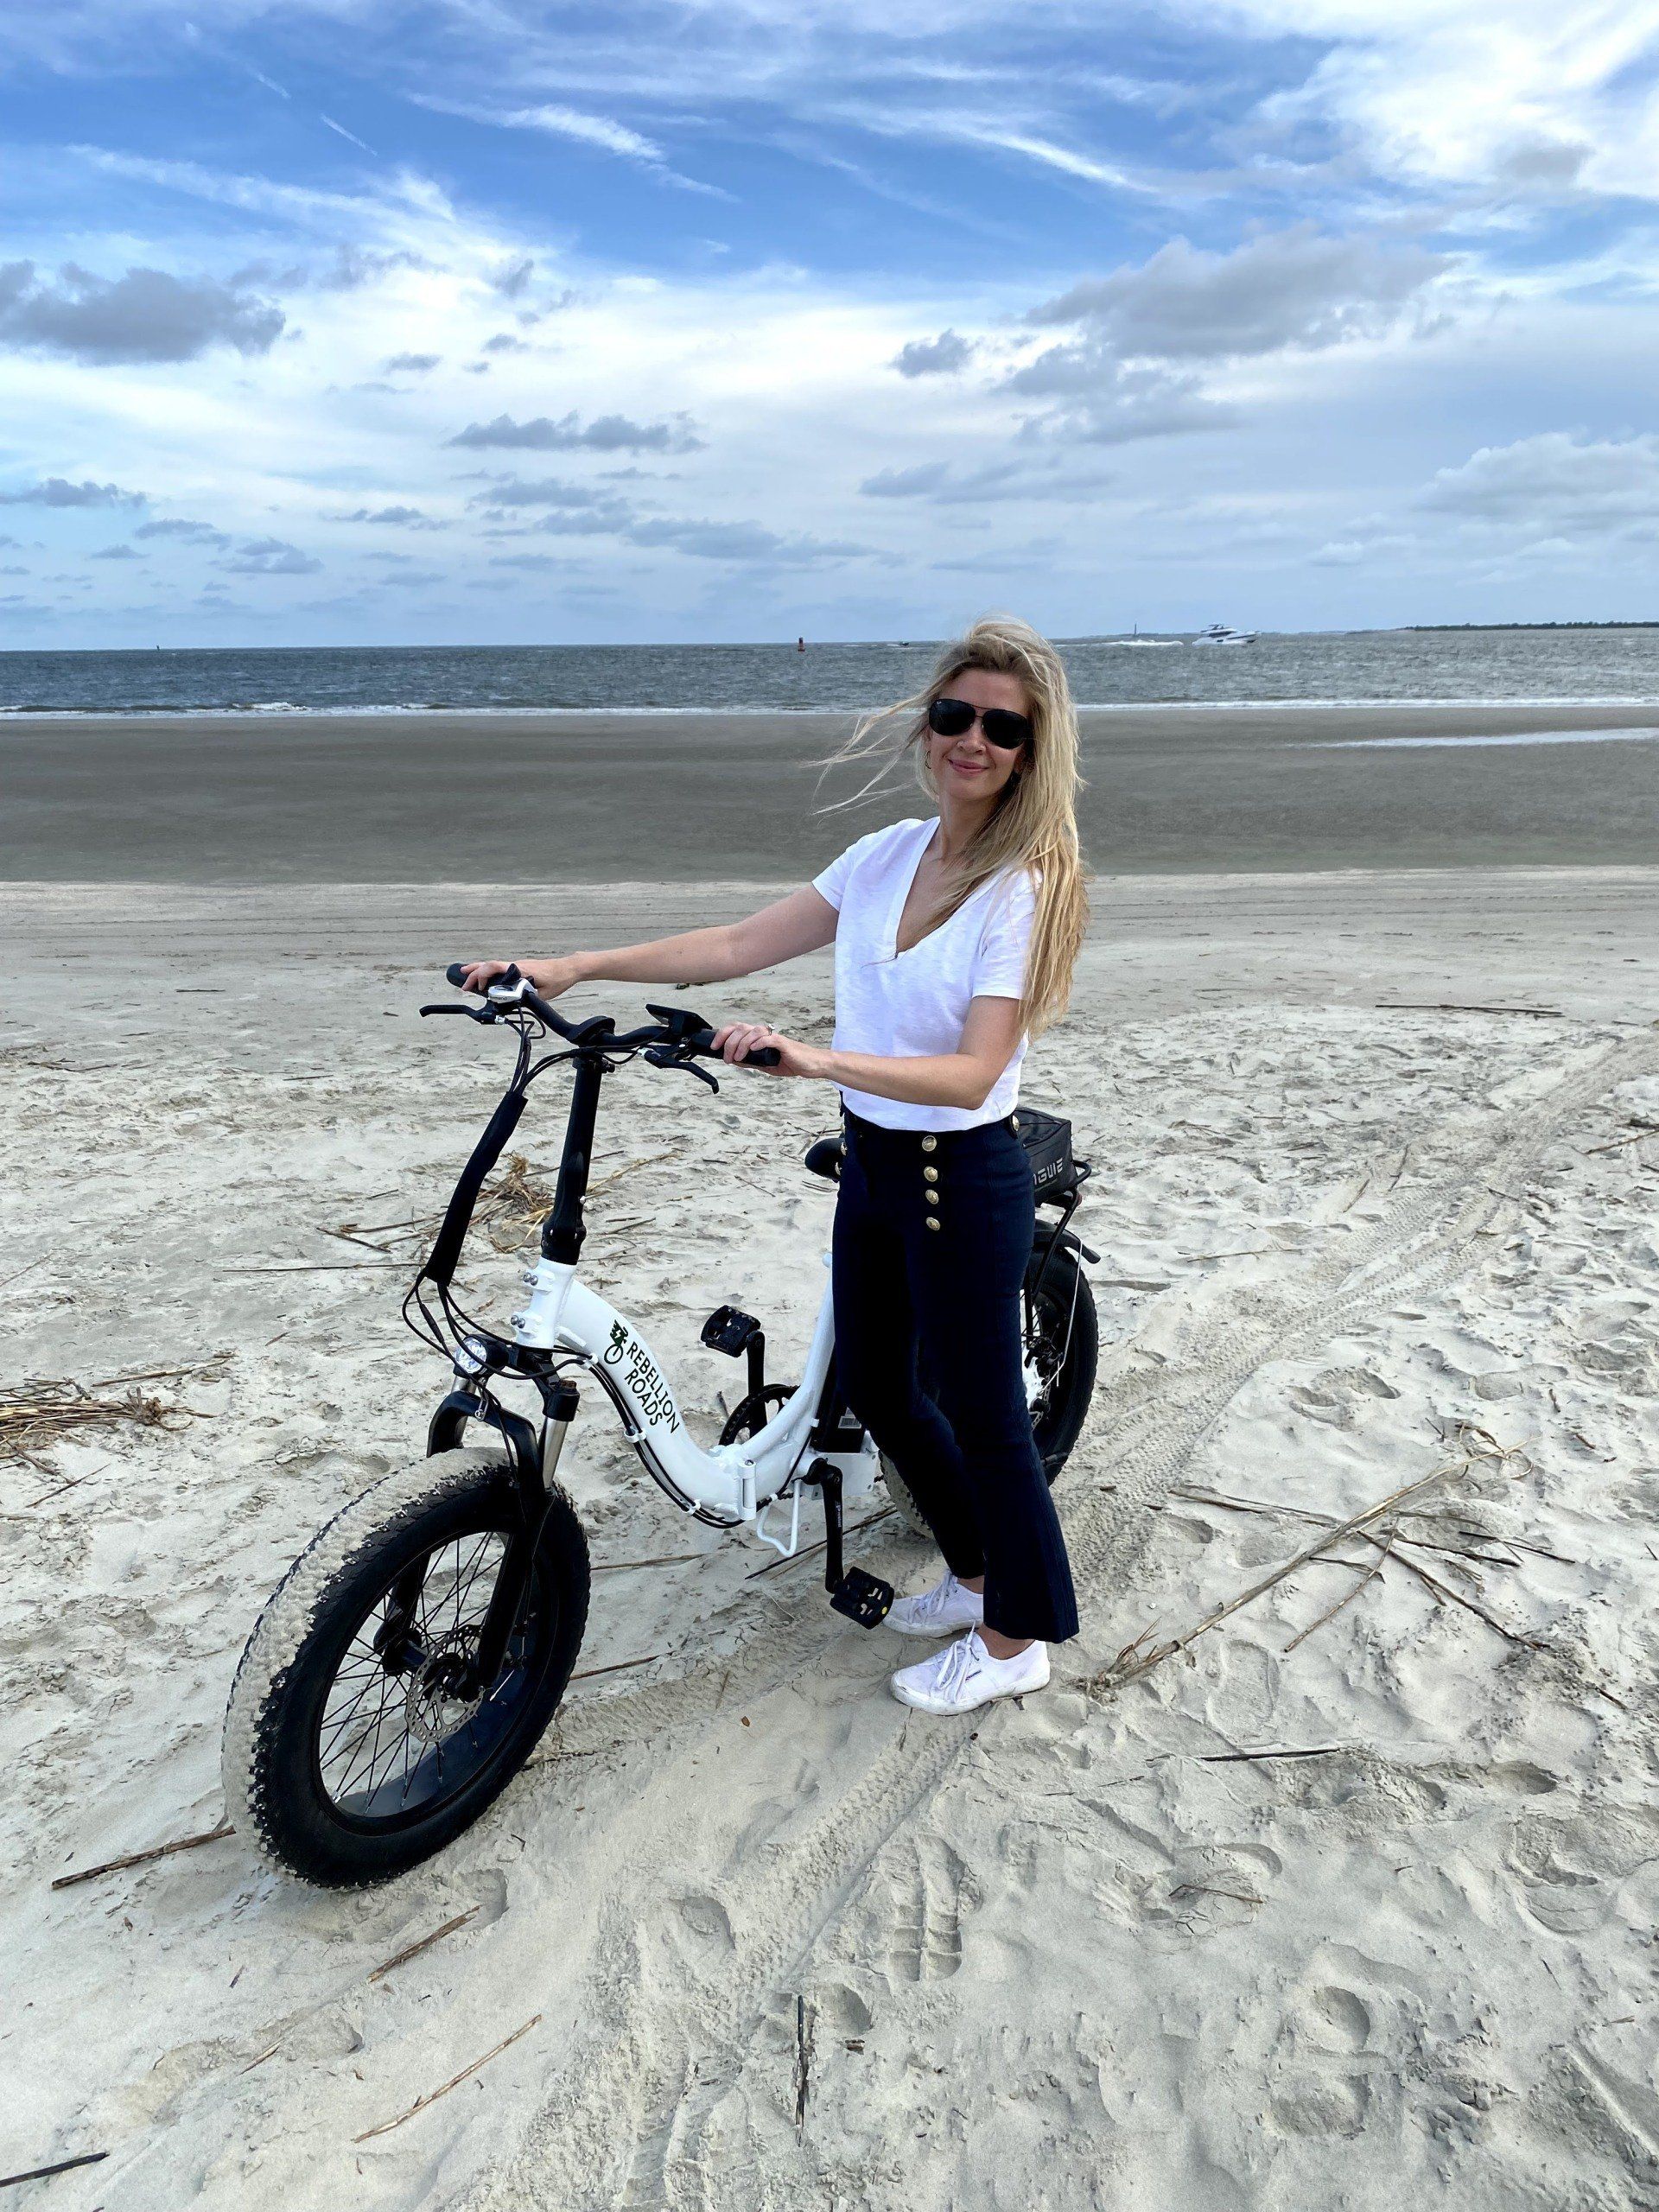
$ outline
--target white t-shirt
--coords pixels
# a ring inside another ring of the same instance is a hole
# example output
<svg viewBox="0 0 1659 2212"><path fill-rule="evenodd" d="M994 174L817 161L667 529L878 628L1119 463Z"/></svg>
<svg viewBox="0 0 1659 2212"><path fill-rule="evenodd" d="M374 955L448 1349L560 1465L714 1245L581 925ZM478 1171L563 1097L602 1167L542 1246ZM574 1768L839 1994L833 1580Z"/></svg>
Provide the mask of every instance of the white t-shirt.
<svg viewBox="0 0 1659 2212"><path fill-rule="evenodd" d="M899 925L919 865L938 825L938 816L904 820L861 837L811 880L839 913L834 950L837 1011L833 1048L852 1052L903 1057L948 1054L960 1050L962 1029L975 996L1021 997L1036 893L1027 872L1007 867L979 887L944 924L901 952L895 950ZM1004 1118L1014 1109L1027 1041L1023 1034L1013 1057L981 1108L967 1109L903 1102L840 1086L844 1102L855 1114L882 1126L909 1129L958 1130Z"/></svg>

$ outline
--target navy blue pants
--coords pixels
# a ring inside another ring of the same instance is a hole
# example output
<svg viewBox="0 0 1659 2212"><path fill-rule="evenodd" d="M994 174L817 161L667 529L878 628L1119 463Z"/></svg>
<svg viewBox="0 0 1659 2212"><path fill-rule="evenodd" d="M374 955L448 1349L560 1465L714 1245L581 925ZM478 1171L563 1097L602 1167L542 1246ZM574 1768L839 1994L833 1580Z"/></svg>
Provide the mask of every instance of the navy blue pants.
<svg viewBox="0 0 1659 2212"><path fill-rule="evenodd" d="M962 1579L985 1574L985 1624L1009 1637L1066 1640L1077 1633L1076 1602L1064 1540L1033 1435L1022 1374L1021 1286L1034 1241L1035 1210L1030 1160L1009 1119L938 1134L882 1128L842 1108L846 1145L832 1239L837 1377L848 1404L902 1475L953 1573ZM917 1373L921 1348L938 1402L923 1393Z"/></svg>

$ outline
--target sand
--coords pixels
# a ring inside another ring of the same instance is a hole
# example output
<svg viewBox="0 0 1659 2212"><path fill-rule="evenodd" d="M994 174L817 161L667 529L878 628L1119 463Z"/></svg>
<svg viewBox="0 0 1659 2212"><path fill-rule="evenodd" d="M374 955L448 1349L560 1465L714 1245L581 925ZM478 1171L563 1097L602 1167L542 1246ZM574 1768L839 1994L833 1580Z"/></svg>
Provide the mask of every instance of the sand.
<svg viewBox="0 0 1659 2212"><path fill-rule="evenodd" d="M0 718L0 880L210 883L407 882L803 880L866 829L931 810L907 776L854 812L819 812L859 787L845 771L820 785L817 765L852 729L848 715L454 714ZM1090 866L1105 874L1649 864L1659 805L1659 709L1628 704L1311 708L1143 709L1084 715L1079 828Z"/></svg>
<svg viewBox="0 0 1659 2212"><path fill-rule="evenodd" d="M55 1891L54 1877L217 1825L219 1717L238 1653L264 1596L321 1522L419 1445L446 1371L397 1322L406 1272L325 1232L437 1204L505 1072L499 1037L413 1016L448 957L640 936L747 910L766 883L661 881L569 893L450 881L209 888L60 882L0 887L5 987L0 1305L8 1376L101 1377L226 1358L162 1391L195 1410L175 1431L111 1429L54 1452L54 1475L0 1461L5 1551L0 2176L92 2151L105 2160L11 2192L20 2212L178 2212L178 2207L607 2208L1291 2212L1434 2202L1479 2212L1608 2212L1659 2202L1651 1942L1659 1892L1653 1682L1659 1329L1659 871L1634 868L1140 876L1100 884L1072 1015L1027 1061L1025 1097L1068 1112L1096 1170L1082 1216L1104 1344L1092 1417L1058 1488L1084 1618L1042 1696L943 1723L893 1703L884 1675L911 1649L829 1612L808 1562L751 1579L772 1555L677 1518L590 1393L563 1464L601 1566L583 1668L649 1663L578 1683L533 1765L460 1843L399 1884L354 1897L308 1893L261 1870L238 1836ZM719 1095L636 1065L607 1085L585 1271L646 1331L706 1438L738 1370L696 1342L702 1314L728 1298L762 1315L782 1374L818 1300L833 1196L798 1165L833 1098L817 1086L733 1077ZM1431 1474L1388 1555L1351 1536L1138 1675L1120 1655L1175 1643L1339 1522ZM821 958L685 999L827 1035L830 971ZM913 1587L932 1576L926 1548L884 1524L861 1541L864 1563ZM464 1281L505 1313L513 1268L477 1242ZM532 1161L557 1159L555 1077L520 1130ZM573 1006L632 1010L646 992L594 984ZM461 1914L465 1923L378 1980L379 1965ZM482 2069L395 2127L369 2135L493 2050Z"/></svg>

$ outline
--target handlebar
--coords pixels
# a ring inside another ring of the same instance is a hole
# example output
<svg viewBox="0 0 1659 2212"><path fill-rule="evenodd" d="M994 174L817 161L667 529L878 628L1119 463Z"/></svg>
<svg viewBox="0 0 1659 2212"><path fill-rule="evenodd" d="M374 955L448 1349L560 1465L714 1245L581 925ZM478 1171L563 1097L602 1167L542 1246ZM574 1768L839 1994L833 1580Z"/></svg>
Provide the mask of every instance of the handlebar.
<svg viewBox="0 0 1659 2212"><path fill-rule="evenodd" d="M606 1052L626 1052L649 1046L671 1047L684 1053L724 1060L726 1055L712 1043L714 1030L684 1026L685 1009L646 1008L661 1017L657 1023L620 1034L592 1021L578 1026L569 1023L536 991L515 964L512 964L489 984L483 994L493 1007L522 1007L568 1042L593 1045ZM783 1057L775 1047L760 1047L748 1052L735 1066L776 1067ZM495 1017L468 1007L448 1005L422 1007L422 1013L455 1012L486 1020ZM458 988L463 988L467 968L454 962L446 969L447 979Z"/></svg>

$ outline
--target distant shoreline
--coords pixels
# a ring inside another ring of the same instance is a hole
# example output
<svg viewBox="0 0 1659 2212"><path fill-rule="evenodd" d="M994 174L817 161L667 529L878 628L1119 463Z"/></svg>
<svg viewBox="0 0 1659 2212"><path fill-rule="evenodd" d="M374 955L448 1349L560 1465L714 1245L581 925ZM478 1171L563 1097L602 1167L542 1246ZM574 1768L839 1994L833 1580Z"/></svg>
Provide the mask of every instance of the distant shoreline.
<svg viewBox="0 0 1659 2212"><path fill-rule="evenodd" d="M1419 624L1395 626L1398 631L1410 632L1447 633L1471 632L1646 630L1659 629L1659 619L1624 620L1562 620L1525 622L1492 622L1448 624Z"/></svg>

